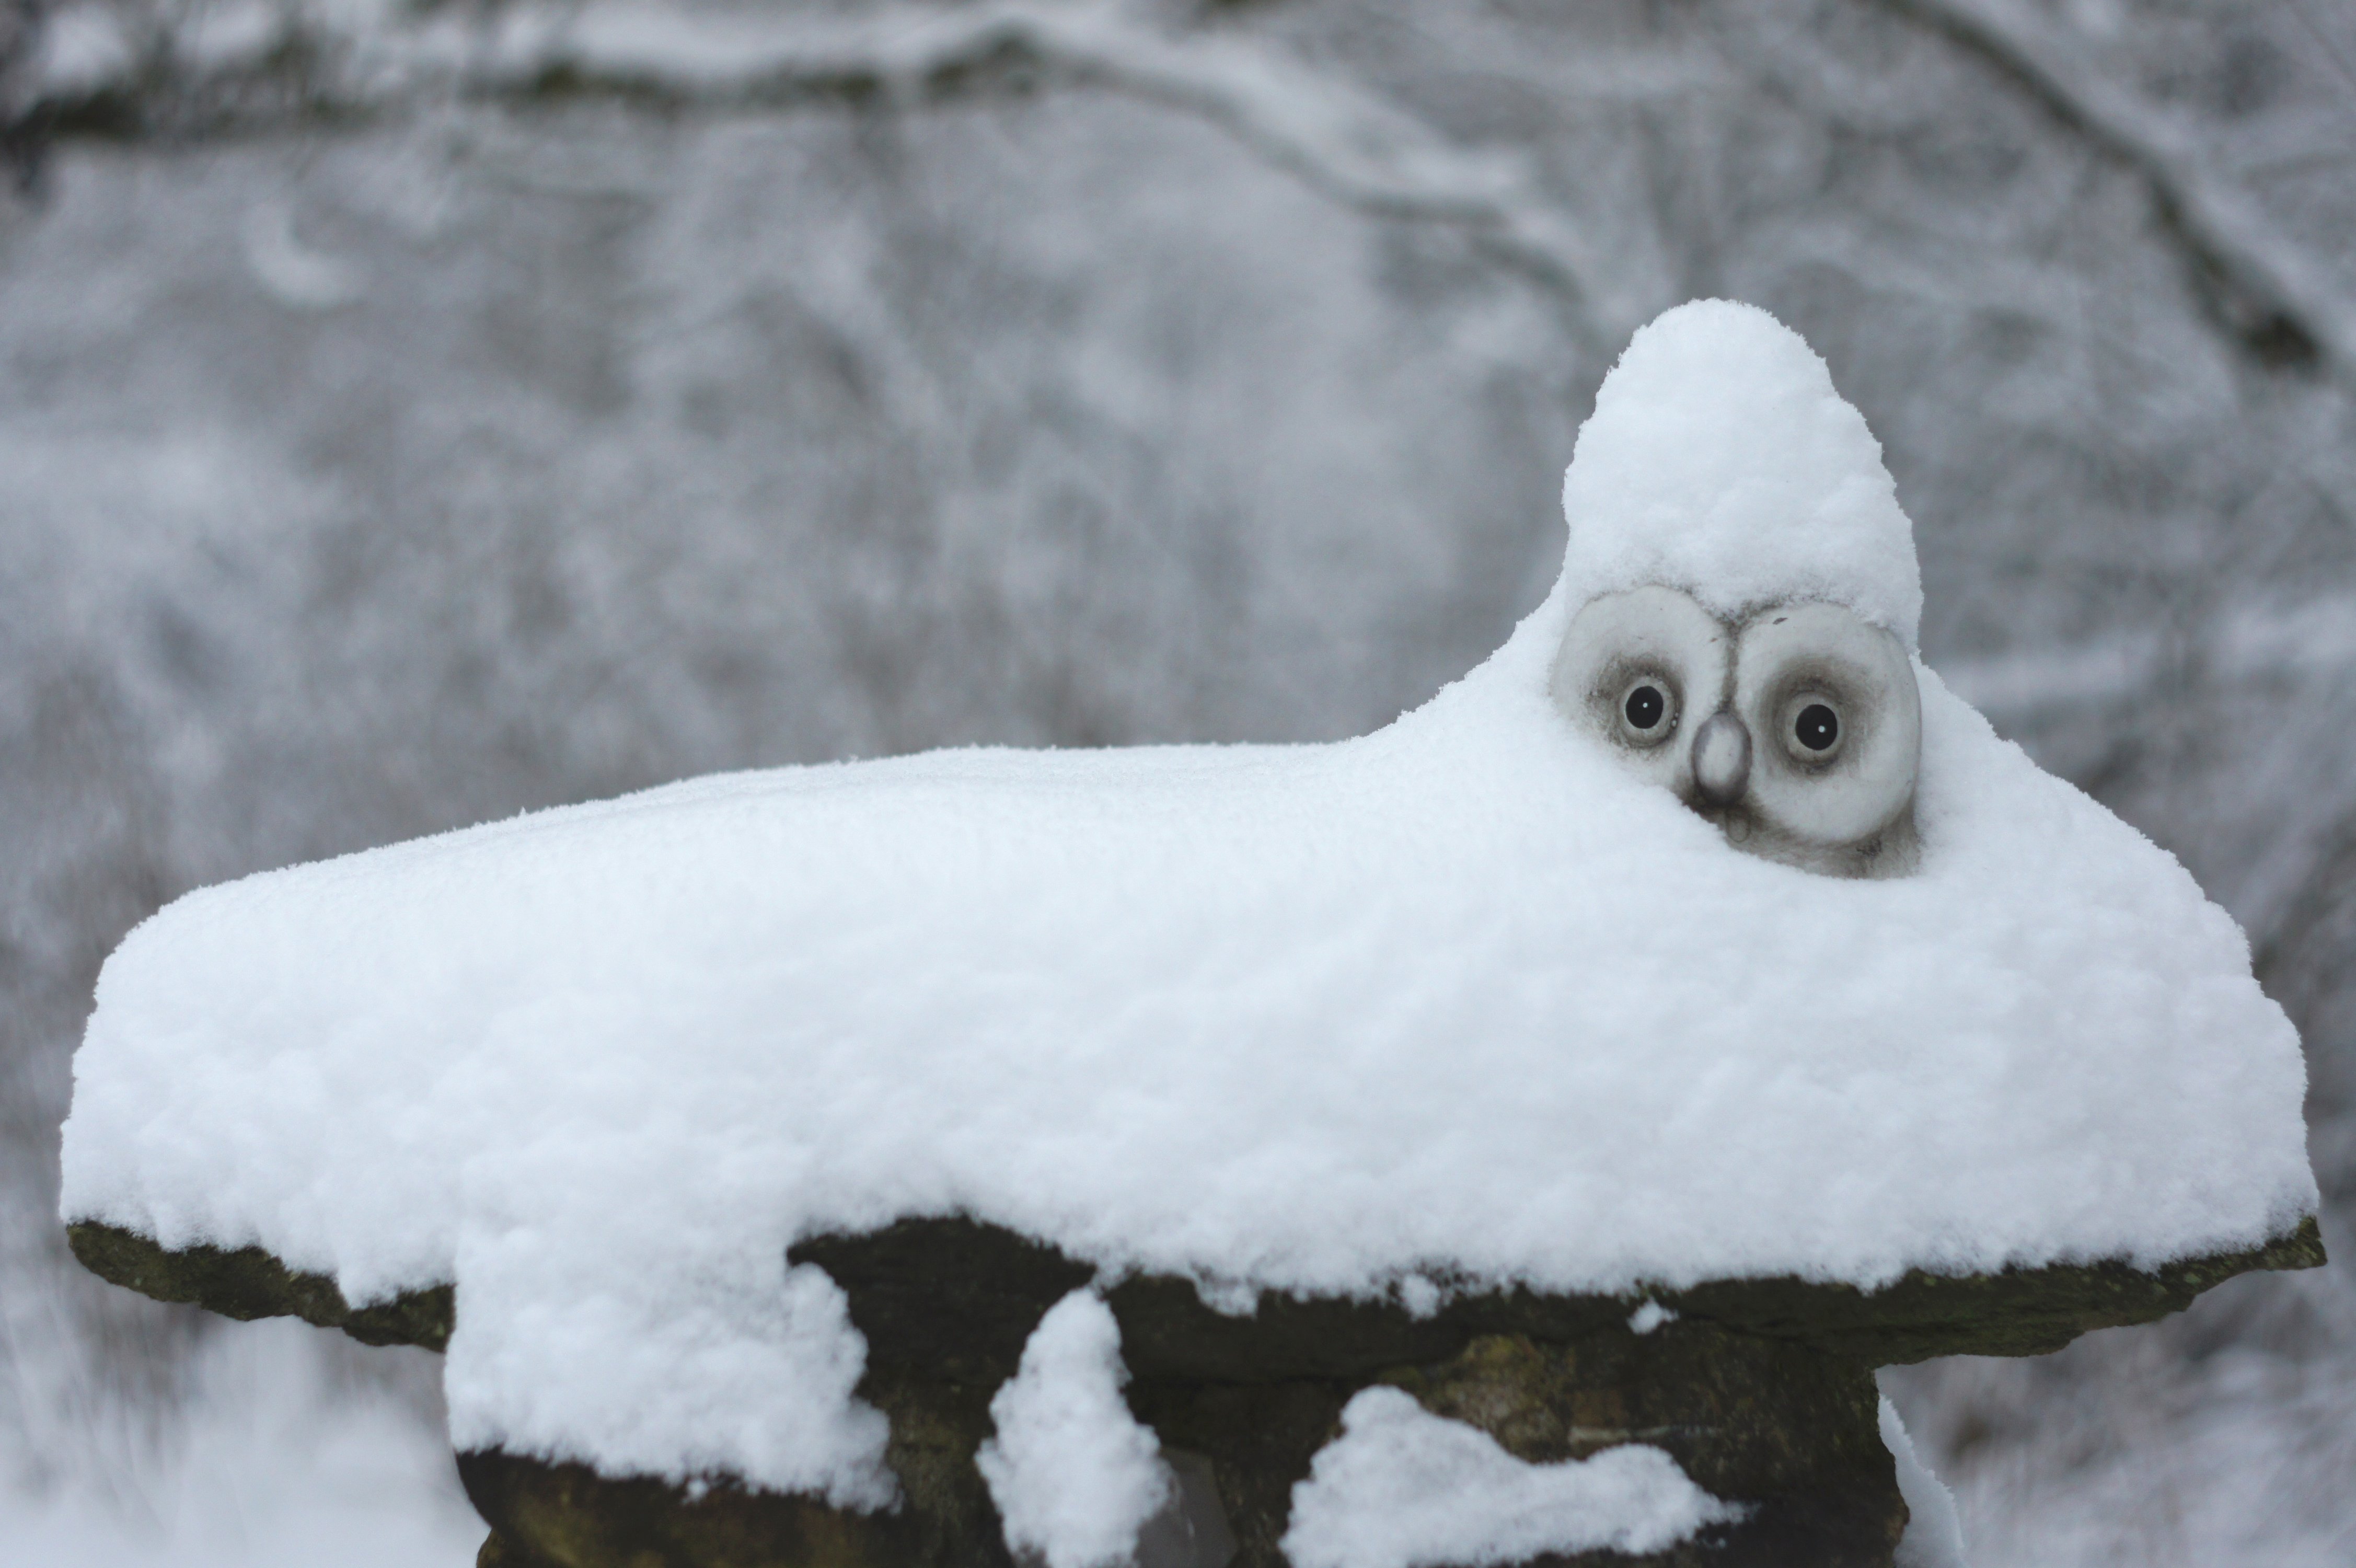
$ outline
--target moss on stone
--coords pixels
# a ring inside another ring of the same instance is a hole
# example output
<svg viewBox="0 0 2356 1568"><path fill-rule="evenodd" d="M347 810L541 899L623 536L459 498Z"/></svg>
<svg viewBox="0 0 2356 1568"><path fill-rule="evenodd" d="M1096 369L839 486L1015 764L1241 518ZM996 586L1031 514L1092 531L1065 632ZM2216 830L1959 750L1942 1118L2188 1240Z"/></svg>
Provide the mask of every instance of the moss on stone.
<svg viewBox="0 0 2356 1568"><path fill-rule="evenodd" d="M2050 1353L2091 1330L2151 1322L2186 1307L2202 1292L2246 1272L2319 1267L2327 1261L2317 1220L2310 1215L2289 1232L2257 1247L2179 1260L2146 1272L2121 1261L2012 1267L1993 1274L1945 1275L1916 1270L1879 1289L1785 1277L1716 1282L1682 1292L1662 1292L1657 1299L1680 1314L1760 1334L1799 1339L1884 1366L1952 1355L2020 1356Z"/></svg>
<svg viewBox="0 0 2356 1568"><path fill-rule="evenodd" d="M205 1245L170 1251L131 1230L94 1221L79 1221L68 1227L70 1246L80 1262L98 1276L160 1301L195 1305L238 1321L286 1316L342 1331L369 1346L412 1345L437 1351L444 1349L455 1323L454 1292L448 1284L400 1294L391 1301L354 1309L333 1281L321 1275L294 1271L258 1246L229 1250Z"/></svg>
<svg viewBox="0 0 2356 1568"><path fill-rule="evenodd" d="M609 1477L578 1463L545 1461L493 1451L460 1454L457 1470L471 1500L493 1529L482 1560L494 1568L904 1568L973 1560L1008 1568L1002 1546L994 1559L945 1557L910 1509L866 1514L831 1509L815 1498L779 1496L718 1477L688 1488L652 1477Z"/></svg>

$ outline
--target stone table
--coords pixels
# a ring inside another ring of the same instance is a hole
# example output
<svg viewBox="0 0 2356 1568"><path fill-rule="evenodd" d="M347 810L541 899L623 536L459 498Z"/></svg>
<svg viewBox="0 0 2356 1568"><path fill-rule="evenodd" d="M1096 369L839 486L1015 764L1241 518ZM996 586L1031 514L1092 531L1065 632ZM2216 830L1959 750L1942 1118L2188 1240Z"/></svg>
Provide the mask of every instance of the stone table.
<svg viewBox="0 0 2356 1568"><path fill-rule="evenodd" d="M1121 1330L1130 1408L1159 1435L1181 1483L1179 1499L1147 1529L1145 1568L1277 1568L1290 1496L1354 1393L1378 1381L1404 1388L1434 1412L1473 1423L1523 1460L1551 1463L1635 1440L1665 1448L1705 1490L1751 1506L1748 1517L1651 1558L1597 1553L1539 1563L1887 1568L1907 1516L1879 1429L1874 1368L1946 1355L2041 1355L2091 1329L2154 1321L2234 1274L2324 1262L2313 1219L2265 1246L2139 1271L2122 1263L2050 1266L1966 1277L1914 1272L1879 1290L1785 1278L1731 1280L1642 1296L1548 1296L1522 1289L1461 1292L1421 1318L1395 1304L1265 1294L1250 1317L1214 1312L1183 1279L1133 1275L1106 1293ZM1012 1561L972 1456L991 1430L988 1406L1044 1313L1097 1271L1054 1250L995 1226L951 1218L908 1219L871 1234L819 1237L790 1249L789 1262L819 1265L841 1285L870 1351L860 1394L891 1417L889 1459L905 1495L897 1512L862 1515L713 1477L691 1488L487 1449L456 1456L463 1485L490 1527L484 1568L1005 1568ZM259 1249L170 1251L128 1230L86 1222L70 1228L74 1253L100 1276L165 1301L192 1303L237 1319L292 1315L373 1344L444 1348L455 1319L452 1288L444 1285L355 1310L328 1279L294 1272ZM1641 1336L1629 1318L1644 1298L1676 1315Z"/></svg>

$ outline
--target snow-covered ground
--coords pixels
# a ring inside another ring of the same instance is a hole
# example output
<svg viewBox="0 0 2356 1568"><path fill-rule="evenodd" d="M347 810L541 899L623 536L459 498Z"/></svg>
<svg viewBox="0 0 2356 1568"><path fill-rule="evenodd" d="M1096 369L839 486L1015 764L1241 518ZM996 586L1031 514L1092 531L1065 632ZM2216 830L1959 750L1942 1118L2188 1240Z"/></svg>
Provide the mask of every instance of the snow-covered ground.
<svg viewBox="0 0 2356 1568"><path fill-rule="evenodd" d="M2201 233L2302 258L2317 289L2347 295L2346 19L2325 6L1942 5L1481 10L1302 3L1221 10L1215 43L1279 57L1247 102L1125 81L969 73L934 102L823 96L648 114L596 95L424 96L328 136L268 115L228 141L203 134L204 92L155 100L157 137L67 142L0 220L0 901L4 901L0 1427L9 1474L104 1472L93 1434L261 1408L260 1385L177 1377L207 1333L77 1278L48 1225L66 1071L101 956L167 896L250 871L703 772L958 744L1328 739L1374 727L1478 661L1552 580L1554 487L1602 363L1589 325L1708 293L1757 299L1804 330L1881 436L1923 551L1925 658L2009 733L2176 853L2252 934L2262 979L2306 1034L2329 1240L2356 1184L2356 677L2337 633L2356 576L2348 400L2201 256ZM2356 1520L2333 1476L2356 1413L2344 1265L2320 1277L2238 1284L2179 1325L2104 1336L2048 1363L1926 1369L1891 1389L1992 1563L2343 1561ZM1343 83L1303 124L1363 128L1375 162L1308 167L1266 124L1301 68ZM2256 204L2178 204L2195 229L2155 218L2154 178ZM1402 204L1401 171L1438 169L1456 200ZM1177 5L1141 8L1144 26L1186 38L1199 23ZM2023 37L2061 81L1990 62ZM2087 87L2111 92L2093 123L2053 108ZM0 70L0 113L28 90Z"/></svg>

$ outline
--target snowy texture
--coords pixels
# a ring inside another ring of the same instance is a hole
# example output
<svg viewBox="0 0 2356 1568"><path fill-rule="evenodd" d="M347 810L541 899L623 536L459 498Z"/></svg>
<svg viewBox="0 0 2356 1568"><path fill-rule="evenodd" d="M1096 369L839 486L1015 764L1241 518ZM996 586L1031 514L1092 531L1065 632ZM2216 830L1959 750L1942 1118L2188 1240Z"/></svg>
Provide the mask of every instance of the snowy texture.
<svg viewBox="0 0 2356 1568"><path fill-rule="evenodd" d="M1575 601L1655 584L1684 589L1724 620L1781 599L1818 599L1844 605L1915 650L1922 600L1912 531L1865 419L1836 392L1825 362L1797 336L1758 307L1716 299L1680 306L1637 332L1599 393L1563 482L1563 506L1570 534L1565 577Z"/></svg>
<svg viewBox="0 0 2356 1568"><path fill-rule="evenodd" d="M1744 856L1668 795L1638 784L1551 705L1547 671L1582 584L1576 533L1564 583L1490 660L1423 708L1370 736L1327 746L1046 753L973 751L709 779L257 877L191 895L132 933L102 976L64 1141L65 1208L181 1244L256 1242L363 1299L453 1279L466 1305L447 1361L455 1439L672 1474L713 1467L868 1506L888 1498L879 1416L850 1402L861 1351L832 1286L779 1260L798 1236L958 1211L1009 1225L1106 1265L1184 1273L1227 1291L1372 1292L1422 1271L1584 1292L1781 1273L1873 1283L1902 1272L2116 1257L2140 1263L2263 1240L2312 1210L2295 1033L2254 983L2241 934L2168 855L1997 738L1924 671L1920 872L1893 884L1841 884ZM1748 437L1677 413L1678 391L1633 350L1606 394L1615 419ZM1786 521L1821 589L1869 598L1893 573L1872 549L1842 578L1804 507ZM1740 596L1773 583L1769 515L1730 506L1695 518L1746 517ZM1608 538L1684 526L1638 496L1580 522ZM1735 320L1777 387L1793 347L1781 328ZM1717 306L1652 329L1655 346L1717 334Z"/></svg>
<svg viewBox="0 0 2356 1568"><path fill-rule="evenodd" d="M1025 1345L1018 1372L991 1400L995 1435L982 1445L976 1459L1001 1515L1009 1549L1043 1556L1048 1568L1108 1568L1134 1556L1141 1528L1169 1500L1173 1482L1153 1434L1136 1420L1119 1391L1128 1378L1120 1355L1119 1326L1100 1295L1082 1289L1050 1309Z"/></svg>
<svg viewBox="0 0 2356 1568"><path fill-rule="evenodd" d="M1879 1421L1881 1436L1895 1463L1899 1488L1911 1515L1896 1553L1894 1568L1968 1568L1958 1516L1953 1496L1922 1461L1894 1404L1886 1396L1879 1400Z"/></svg>
<svg viewBox="0 0 2356 1568"><path fill-rule="evenodd" d="M721 1470L785 1488L822 1493L837 1506L871 1509L894 1503L898 1489L883 1459L889 1425L881 1412L851 1397L865 1359L839 1286L814 1266L787 1271L777 1248L749 1245L739 1216L728 1213L743 1174L693 1169L691 1134L669 1144L669 1167L659 1173L611 1149L630 1112L621 1101L605 1101L577 1143L562 1129L495 1155L517 1180L532 1165L552 1184L591 1182L608 1207L604 1219L566 1203L547 1231L489 1218L463 1234L455 1272L468 1302L445 1359L451 1434L455 1445L593 1458L610 1472L684 1476ZM633 1201L622 1185L606 1186L583 1166L605 1147L630 1177L673 1187L653 1202ZM593 1066L545 1061L539 1070L601 1075ZM666 1121L681 1107L648 1100L648 1117ZM627 1091L627 1075L612 1075L597 1097ZM711 1152L725 1164L744 1151L717 1146ZM506 1209L530 1216L537 1205Z"/></svg>
<svg viewBox="0 0 2356 1568"><path fill-rule="evenodd" d="M1344 1433L1316 1455L1309 1478L1296 1485L1283 1549L1295 1568L1424 1568L1436 1564L1483 1565L1523 1561L1545 1553L1609 1550L1635 1554L1662 1551L1708 1525L1740 1519L1742 1510L1699 1489L1665 1451L1630 1443L1585 1458L1539 1466L1517 1459L1475 1426L1431 1414L1402 1390L1376 1386L1358 1393L1343 1411Z"/></svg>

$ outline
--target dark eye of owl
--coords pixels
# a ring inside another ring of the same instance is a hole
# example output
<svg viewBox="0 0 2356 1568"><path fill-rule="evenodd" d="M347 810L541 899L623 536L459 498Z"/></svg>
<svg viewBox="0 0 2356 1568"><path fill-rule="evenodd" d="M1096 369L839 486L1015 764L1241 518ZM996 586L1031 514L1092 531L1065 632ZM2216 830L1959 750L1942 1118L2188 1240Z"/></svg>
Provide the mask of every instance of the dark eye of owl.
<svg viewBox="0 0 2356 1568"><path fill-rule="evenodd" d="M1652 675L1643 675L1632 680L1622 691L1617 709L1622 741L1633 746L1648 747L1666 738L1675 730L1677 714L1674 690L1665 679Z"/></svg>
<svg viewBox="0 0 2356 1568"><path fill-rule="evenodd" d="M1839 703L1818 689L1796 693L1782 703L1782 732L1784 748L1794 760L1813 767L1829 763L1843 751L1847 730Z"/></svg>
<svg viewBox="0 0 2356 1568"><path fill-rule="evenodd" d="M1838 716L1830 706L1820 703L1805 706L1797 716L1795 723L1795 736L1803 746L1819 754L1828 750L1836 744L1839 735Z"/></svg>

